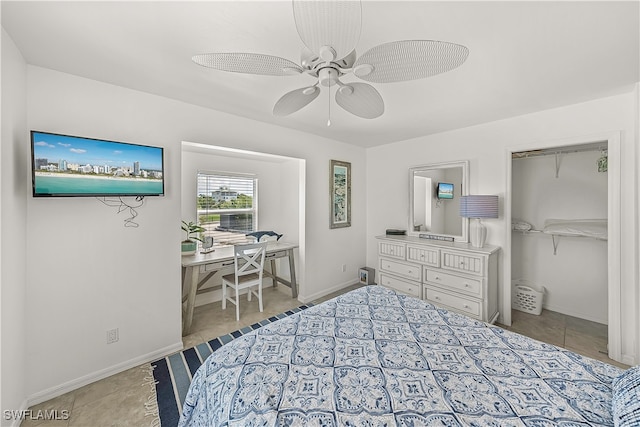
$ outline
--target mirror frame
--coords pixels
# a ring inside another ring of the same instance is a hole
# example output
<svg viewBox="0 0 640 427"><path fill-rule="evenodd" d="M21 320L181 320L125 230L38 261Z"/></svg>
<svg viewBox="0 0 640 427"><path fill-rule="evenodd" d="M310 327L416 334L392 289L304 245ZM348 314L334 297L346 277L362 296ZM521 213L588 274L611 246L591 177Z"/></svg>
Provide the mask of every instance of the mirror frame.
<svg viewBox="0 0 640 427"><path fill-rule="evenodd" d="M414 179L415 172L458 167L462 167L462 184L461 195L468 195L469 187L469 160L458 161L435 163L417 166L409 168L409 208L408 235L417 236L421 234L427 234L435 236L453 237L455 242L459 242L468 243L468 235L469 219L461 217L462 235L450 235L442 233L420 232L413 231L414 217Z"/></svg>

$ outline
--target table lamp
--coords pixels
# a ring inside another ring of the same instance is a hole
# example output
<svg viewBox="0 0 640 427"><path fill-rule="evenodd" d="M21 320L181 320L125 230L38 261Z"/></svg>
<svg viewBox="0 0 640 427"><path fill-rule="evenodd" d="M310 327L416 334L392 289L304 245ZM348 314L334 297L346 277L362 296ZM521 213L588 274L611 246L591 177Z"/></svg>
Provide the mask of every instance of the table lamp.
<svg viewBox="0 0 640 427"><path fill-rule="evenodd" d="M460 216L476 220L471 223L469 232L470 234L470 241L473 247L483 247L486 240L487 231L485 226L481 222L481 218L498 218L498 196L492 195L469 195L461 197L460 204Z"/></svg>

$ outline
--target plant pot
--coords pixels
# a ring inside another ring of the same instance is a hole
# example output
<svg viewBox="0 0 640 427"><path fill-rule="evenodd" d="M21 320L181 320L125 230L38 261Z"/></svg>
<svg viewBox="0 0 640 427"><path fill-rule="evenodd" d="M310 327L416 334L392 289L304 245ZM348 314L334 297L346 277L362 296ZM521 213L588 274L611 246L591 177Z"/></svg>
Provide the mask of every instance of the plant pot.
<svg viewBox="0 0 640 427"><path fill-rule="evenodd" d="M181 252L182 256L192 255L196 253L197 247L197 242L193 241L182 241L181 244Z"/></svg>

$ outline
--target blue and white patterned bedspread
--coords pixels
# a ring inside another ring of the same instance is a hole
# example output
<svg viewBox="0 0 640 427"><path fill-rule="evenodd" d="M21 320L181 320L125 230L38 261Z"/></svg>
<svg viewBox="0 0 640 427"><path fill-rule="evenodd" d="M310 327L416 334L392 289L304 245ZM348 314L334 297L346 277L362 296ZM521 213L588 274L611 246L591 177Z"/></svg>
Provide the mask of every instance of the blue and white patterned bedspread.
<svg viewBox="0 0 640 427"><path fill-rule="evenodd" d="M623 371L615 367L436 307L423 301L375 285L358 289L261 328L226 344L208 358L195 374L184 405L179 426L350 426L354 427L395 426L536 426L613 426L611 407L611 381Z"/></svg>

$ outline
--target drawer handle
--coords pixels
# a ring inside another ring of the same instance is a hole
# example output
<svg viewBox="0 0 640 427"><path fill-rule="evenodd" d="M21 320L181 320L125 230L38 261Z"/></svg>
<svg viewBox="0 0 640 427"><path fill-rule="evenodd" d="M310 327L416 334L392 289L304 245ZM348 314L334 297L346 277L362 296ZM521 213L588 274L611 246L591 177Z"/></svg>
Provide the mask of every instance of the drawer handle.
<svg viewBox="0 0 640 427"><path fill-rule="evenodd" d="M468 304L464 304L463 306L465 309L469 309L470 308Z"/></svg>
<svg viewBox="0 0 640 427"><path fill-rule="evenodd" d="M408 274L412 274L412 270L408 270Z"/></svg>
<svg viewBox="0 0 640 427"><path fill-rule="evenodd" d="M467 288L471 287L470 286L468 283L464 283L464 287Z"/></svg>
<svg viewBox="0 0 640 427"><path fill-rule="evenodd" d="M440 299L440 297L439 296L435 296L434 299L439 301Z"/></svg>
<svg viewBox="0 0 640 427"><path fill-rule="evenodd" d="M441 280L440 276L435 276L435 280Z"/></svg>

